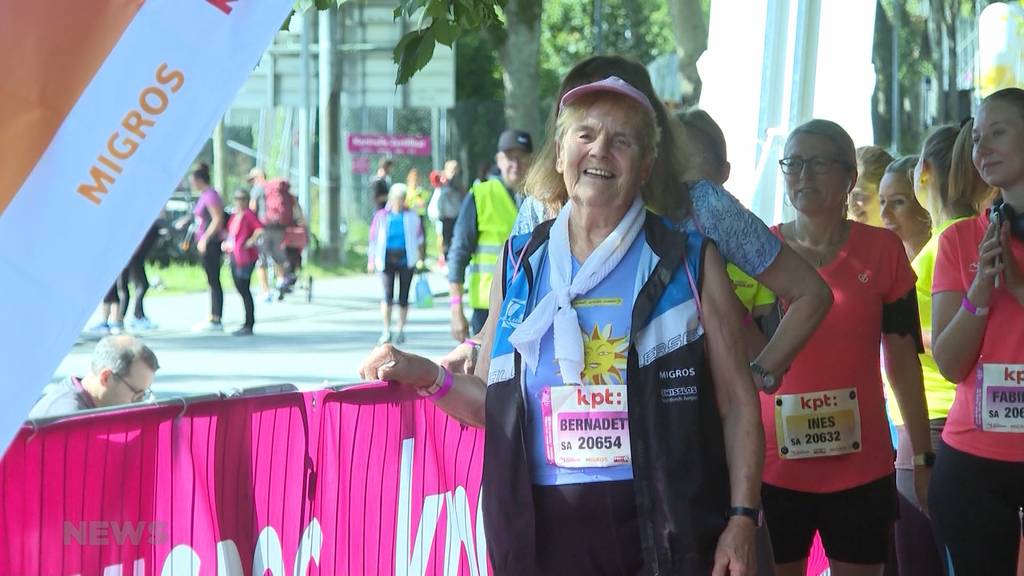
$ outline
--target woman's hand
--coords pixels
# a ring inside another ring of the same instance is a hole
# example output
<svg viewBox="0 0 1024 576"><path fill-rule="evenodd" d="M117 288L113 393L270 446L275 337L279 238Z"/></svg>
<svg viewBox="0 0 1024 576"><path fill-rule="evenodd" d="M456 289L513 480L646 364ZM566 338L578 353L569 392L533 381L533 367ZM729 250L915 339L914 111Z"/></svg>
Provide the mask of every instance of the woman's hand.
<svg viewBox="0 0 1024 576"><path fill-rule="evenodd" d="M974 306L988 307L997 276L1002 273L1005 267L1003 256L1003 237L1008 236L1008 226L1004 225L1003 231L993 221L986 230L978 249L978 270L968 292L968 298Z"/></svg>
<svg viewBox="0 0 1024 576"><path fill-rule="evenodd" d="M476 364L479 347L466 342L457 346L445 356L441 359L440 364L454 374L473 374Z"/></svg>
<svg viewBox="0 0 1024 576"><path fill-rule="evenodd" d="M359 371L360 376L367 381L378 380L398 383L418 390L430 388L437 379L438 367L435 363L426 358L402 351L389 344L385 344L374 349L364 361Z"/></svg>
<svg viewBox="0 0 1024 576"><path fill-rule="evenodd" d="M375 269L374 263L371 261L367 263L367 272L370 273L374 273Z"/></svg>
<svg viewBox="0 0 1024 576"><path fill-rule="evenodd" d="M755 535L756 527L753 521L749 518L741 516L733 516L729 521L725 529L718 539L715 554L715 561L712 576L744 576L753 575L756 569L755 548Z"/></svg>
<svg viewBox="0 0 1024 576"><path fill-rule="evenodd" d="M196 247L199 254L205 254L207 247L207 237L201 237L197 242Z"/></svg>

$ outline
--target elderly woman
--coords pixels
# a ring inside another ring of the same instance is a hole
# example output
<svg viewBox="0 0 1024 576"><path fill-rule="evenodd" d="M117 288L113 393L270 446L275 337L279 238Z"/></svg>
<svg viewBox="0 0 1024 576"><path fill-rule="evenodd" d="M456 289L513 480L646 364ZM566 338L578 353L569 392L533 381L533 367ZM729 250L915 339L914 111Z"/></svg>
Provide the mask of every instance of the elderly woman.
<svg viewBox="0 0 1024 576"><path fill-rule="evenodd" d="M1024 503L1024 351L1024 211L1024 90L1009 87L989 95L980 106L972 131L974 164L984 181L1001 192L991 212L952 223L940 236L934 271L933 292L933 355L940 372L957 386L942 434L945 446L939 453L929 499L937 531L948 551L956 574L1014 574L1021 528L1018 510Z"/></svg>
<svg viewBox="0 0 1024 576"><path fill-rule="evenodd" d="M796 128L788 138L780 165L785 178L787 195L797 213L796 219L773 228L778 236L815 268L833 291L835 303L811 340L798 355L776 395L761 395L761 413L766 439L763 500L779 575L802 575L815 531L819 532L834 575L881 574L887 557L897 508L892 449L884 408L879 351L884 348L887 374L908 425L920 466L914 472L921 503L927 490L931 452L919 362L920 334L913 273L899 238L893 232L847 220L847 198L857 178L854 146L848 134L836 123L814 119Z"/></svg>
<svg viewBox="0 0 1024 576"><path fill-rule="evenodd" d="M374 351L361 369L364 377L397 381L431 395L442 409L477 426L486 423L483 505L491 561L496 574L708 574L747 574L752 564L762 446L755 394L740 342L741 307L732 294L718 250L700 234L677 232L643 206L685 214L686 204L649 186L659 134L651 100L624 80L612 77L571 89L562 97L555 132L557 154L554 163L535 167L540 179L570 197L556 218L529 235L513 236L503 253L501 273L492 286L491 315L498 319L494 340L488 336L478 370L488 373L487 385L475 375L454 375L432 363L385 346Z"/></svg>
<svg viewBox="0 0 1024 576"><path fill-rule="evenodd" d="M386 206L375 213L370 226L367 271L380 273L383 287L381 306L383 329L378 344L393 342L401 345L405 339L404 331L408 315L410 288L417 265L423 260L425 252L424 233L420 217L412 210L407 207L407 185L399 183L391 185ZM399 315L397 333L393 336L391 332L391 324L396 278L399 284L398 297Z"/></svg>
<svg viewBox="0 0 1024 576"><path fill-rule="evenodd" d="M562 82L562 94L577 86L616 74L643 92L652 101L658 126L664 137L660 141L649 187L681 198L681 202L691 208L676 224L680 229L705 235L714 242L724 258L788 303L787 313L774 334L750 365L757 387L772 389L778 386L800 348L809 339L831 304L831 293L814 269L774 236L763 222L741 205L719 182L728 175L725 167L691 183L682 181L689 172L684 164L693 162L692 154L685 153L686 139L668 137L677 127L657 98L645 67L638 62L617 56L596 56L578 62ZM512 234L529 232L541 222L553 216L566 201L565 194L557 190L545 190L534 187L535 193L523 202ZM538 162L549 163L555 154L554 144L548 141L539 153ZM458 367L468 347L462 346L445 360ZM483 330L483 335L493 330L493 323L488 323ZM700 155L711 155L714 151L706 150ZM661 164L670 164L669 169L660 169Z"/></svg>

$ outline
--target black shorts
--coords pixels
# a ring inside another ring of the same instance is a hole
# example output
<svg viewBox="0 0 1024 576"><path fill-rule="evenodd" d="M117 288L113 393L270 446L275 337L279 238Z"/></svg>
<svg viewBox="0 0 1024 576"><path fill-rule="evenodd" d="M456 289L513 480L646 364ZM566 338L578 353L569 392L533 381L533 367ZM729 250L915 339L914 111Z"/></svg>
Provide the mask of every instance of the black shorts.
<svg viewBox="0 0 1024 576"><path fill-rule="evenodd" d="M846 490L827 493L813 493L791 490L763 483L762 499L776 563L781 564L799 561L808 557L815 531L819 531L827 555L830 559L853 564L881 564L887 562L894 523L897 516L898 505L895 475L888 475L878 480Z"/></svg>

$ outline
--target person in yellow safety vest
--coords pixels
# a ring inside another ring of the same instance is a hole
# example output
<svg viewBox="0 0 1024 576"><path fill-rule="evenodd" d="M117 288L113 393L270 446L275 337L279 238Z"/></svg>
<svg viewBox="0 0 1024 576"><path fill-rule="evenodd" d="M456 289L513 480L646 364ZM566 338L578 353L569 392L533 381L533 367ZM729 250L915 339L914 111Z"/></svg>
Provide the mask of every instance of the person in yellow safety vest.
<svg viewBox="0 0 1024 576"><path fill-rule="evenodd" d="M448 257L452 335L459 342L480 331L487 319L491 283L501 250L514 224L522 198L517 192L529 169L533 149L531 136L524 131L510 130L503 131L498 140L498 150L495 159L499 173L475 184L466 195L457 218ZM462 306L463 288L468 264L469 305L472 310L471 322L467 322Z"/></svg>

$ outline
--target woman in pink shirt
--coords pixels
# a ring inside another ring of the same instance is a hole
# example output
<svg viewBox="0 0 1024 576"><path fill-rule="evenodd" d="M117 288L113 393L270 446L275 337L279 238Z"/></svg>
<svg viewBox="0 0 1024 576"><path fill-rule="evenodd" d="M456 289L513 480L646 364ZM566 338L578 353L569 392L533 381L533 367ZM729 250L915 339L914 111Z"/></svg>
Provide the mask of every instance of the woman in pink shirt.
<svg viewBox="0 0 1024 576"><path fill-rule="evenodd" d="M1024 504L1024 89L1008 88L989 95L982 103L972 130L974 163L984 181L1001 191L992 211L951 224L940 237L933 282L933 355L941 374L958 385L942 435L946 448L939 453L934 486L929 496L935 527L946 546L956 574L1013 575L1016 569L1021 526L1018 511Z"/></svg>
<svg viewBox="0 0 1024 576"><path fill-rule="evenodd" d="M796 128L788 137L780 166L785 177L788 198L797 212L796 220L776 226L773 231L816 269L833 293L834 305L794 361L776 394L761 394L761 412L766 446L762 498L779 575L803 575L815 531L819 532L834 576L881 574L889 551L897 503L892 447L884 407L879 350L885 349L887 373L916 446L924 455L931 450L918 354L921 344L914 275L899 237L894 232L847 220L847 202L857 177L855 149L850 136L837 124L824 120L813 120ZM923 464L916 472L917 488L924 501L929 475Z"/></svg>
<svg viewBox="0 0 1024 576"><path fill-rule="evenodd" d="M255 212L249 208L250 195L245 189L239 189L234 193L235 210L228 221L227 228L228 234L223 246L223 251L229 254L232 277L236 287L243 300L245 315L245 323L231 334L237 336L253 335L254 317L254 303L250 288L252 274L259 256L257 242L263 230L263 226Z"/></svg>

